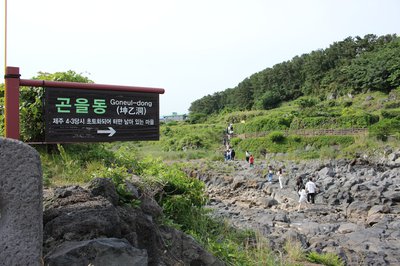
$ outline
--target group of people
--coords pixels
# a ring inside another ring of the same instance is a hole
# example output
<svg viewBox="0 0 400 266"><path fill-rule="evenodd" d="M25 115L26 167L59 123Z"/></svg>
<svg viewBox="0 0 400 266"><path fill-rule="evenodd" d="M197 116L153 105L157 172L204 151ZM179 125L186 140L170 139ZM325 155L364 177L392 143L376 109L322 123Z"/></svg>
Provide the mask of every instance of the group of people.
<svg viewBox="0 0 400 266"><path fill-rule="evenodd" d="M314 204L315 202L315 196L317 191L317 187L313 180L312 176L309 178L307 183L305 185L301 176L299 176L296 181L296 185L297 191L299 195L299 201L298 212L302 209L303 205ZM234 160L236 155L235 151L230 145L230 140L233 133L233 125L230 123L226 129L226 134L227 138L224 138L224 146L226 146L226 150L224 152L224 157L225 161ZM266 174L265 179L262 183L260 187L262 188L266 182L272 183L274 175L274 168L270 165ZM245 151L245 157L246 161L249 165L250 168L254 168L254 157L249 151ZM279 168L275 174L278 178L279 183L281 190L283 187L283 169Z"/></svg>
<svg viewBox="0 0 400 266"><path fill-rule="evenodd" d="M296 180L296 184L298 195L299 193L299 200L298 211L302 210L303 205L314 204L315 204L315 196L317 192L317 187L312 177L311 176L305 184L303 183L303 179L300 175ZM274 176L274 171L271 165L268 168L268 172L267 172L265 177L265 181L262 182L260 187L263 188L264 185L267 181L271 184ZM275 175L278 176L278 179L281 190L283 187L283 169L279 168Z"/></svg>
<svg viewBox="0 0 400 266"><path fill-rule="evenodd" d="M299 200L298 211L302 211L301 210L304 204L306 208L308 204L315 204L315 196L317 191L317 187L313 180L311 176L305 184L303 183L303 179L300 175L296 181L296 185L297 191L299 195ZM265 176L265 181L261 182L260 188L263 188L266 182L272 183L274 175L274 168L270 165L267 172ZM230 160L235 160L235 152L233 148L230 148L225 151L225 161ZM254 168L254 156L248 151L246 151L245 156L246 162L249 164L250 168ZM283 189L283 177L284 173L282 168L279 168L275 174L278 178L279 184L281 189Z"/></svg>
<svg viewBox="0 0 400 266"><path fill-rule="evenodd" d="M236 155L235 150L232 148L228 146L224 153L224 157L225 161L234 160Z"/></svg>
<svg viewBox="0 0 400 266"><path fill-rule="evenodd" d="M315 196L317 191L317 187L315 183L314 184L313 179L311 176L308 181L304 186L303 181L303 180L301 176L300 175L297 179L296 183L298 192L300 197L299 198L299 202L298 211L300 211L303 206L303 205L307 205L311 203L315 205Z"/></svg>

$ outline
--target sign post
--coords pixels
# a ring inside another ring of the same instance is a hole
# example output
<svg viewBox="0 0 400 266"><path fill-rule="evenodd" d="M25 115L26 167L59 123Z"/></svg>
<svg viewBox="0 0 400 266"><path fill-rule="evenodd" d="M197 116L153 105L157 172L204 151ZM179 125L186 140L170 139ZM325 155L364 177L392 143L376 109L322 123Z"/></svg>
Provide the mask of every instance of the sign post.
<svg viewBox="0 0 400 266"><path fill-rule="evenodd" d="M19 139L19 86L41 87L45 88L45 141L61 143L66 142L100 142L142 140L159 140L159 94L164 94L164 89L87 83L65 82L20 79L19 68L15 67L7 67L5 76L6 90L5 107L6 111L5 120L5 134L7 138Z"/></svg>

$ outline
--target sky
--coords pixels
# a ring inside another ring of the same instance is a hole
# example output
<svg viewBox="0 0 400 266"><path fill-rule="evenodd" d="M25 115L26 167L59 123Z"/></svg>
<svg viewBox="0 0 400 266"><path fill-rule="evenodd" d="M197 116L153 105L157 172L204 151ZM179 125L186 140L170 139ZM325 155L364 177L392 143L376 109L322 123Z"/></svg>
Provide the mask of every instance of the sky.
<svg viewBox="0 0 400 266"><path fill-rule="evenodd" d="M88 77L96 83L105 84L162 88L166 91L160 98L160 115L168 115L174 112L181 114L187 113L191 103L207 95L233 87L254 73L314 50L327 48L331 44L351 36L400 34L400 1L395 0L205 0L36 0L7 0L7 39L5 32L5 8L3 4L0 26L1 50L0 60L9 66L19 67L22 79L31 79L40 71L51 73L72 70Z"/></svg>

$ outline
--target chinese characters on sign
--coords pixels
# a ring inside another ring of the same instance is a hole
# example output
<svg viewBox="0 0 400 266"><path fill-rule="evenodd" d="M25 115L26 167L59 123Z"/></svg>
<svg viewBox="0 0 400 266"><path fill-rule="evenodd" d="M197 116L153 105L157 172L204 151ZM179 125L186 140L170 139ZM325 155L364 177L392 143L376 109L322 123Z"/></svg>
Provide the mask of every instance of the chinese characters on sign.
<svg viewBox="0 0 400 266"><path fill-rule="evenodd" d="M55 88L46 88L45 107L46 125L45 138L47 142L89 142L112 141L143 140L159 140L159 95L155 93L95 90Z"/></svg>

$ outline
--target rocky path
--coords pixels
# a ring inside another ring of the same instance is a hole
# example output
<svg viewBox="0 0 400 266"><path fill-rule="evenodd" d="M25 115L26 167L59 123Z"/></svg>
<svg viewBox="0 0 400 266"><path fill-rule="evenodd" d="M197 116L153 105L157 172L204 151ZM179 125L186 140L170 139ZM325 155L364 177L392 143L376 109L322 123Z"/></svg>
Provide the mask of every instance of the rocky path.
<svg viewBox="0 0 400 266"><path fill-rule="evenodd" d="M300 241L305 249L338 254L346 261L347 265L400 265L400 173L399 162L391 161L383 163L372 163L366 160L342 161L313 161L302 163L269 161L276 168L285 167L284 188L280 188L276 176L272 183L265 183L264 187L260 188L267 166L265 162L256 164L255 168L249 168L245 162L233 161L214 165L214 170L196 170L191 172L191 176L196 176L206 183L210 201L210 207L215 209L215 214L226 218L234 225L241 228L250 228L258 231L268 237L273 248L281 249L287 239ZM306 179L314 174L320 192L316 198L316 203L303 211L297 211L298 203L298 196L295 190L295 180L299 175ZM205 169L200 166L196 169Z"/></svg>

